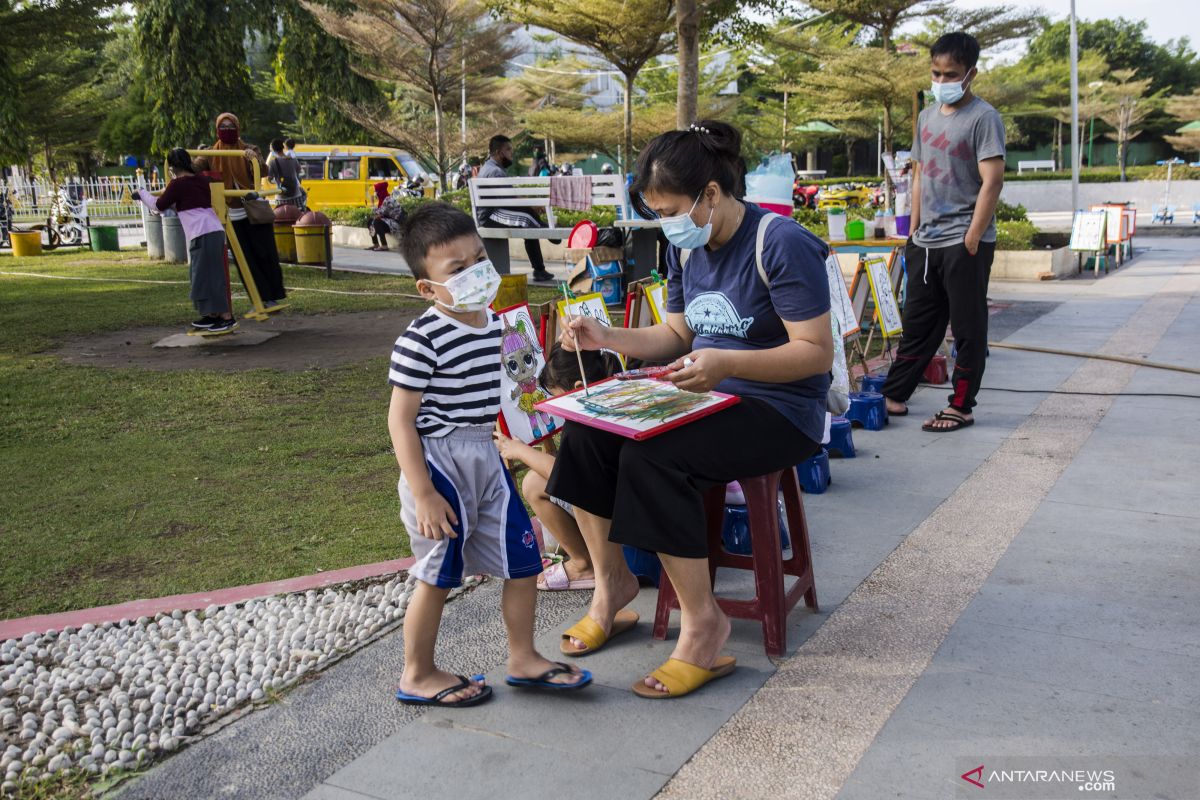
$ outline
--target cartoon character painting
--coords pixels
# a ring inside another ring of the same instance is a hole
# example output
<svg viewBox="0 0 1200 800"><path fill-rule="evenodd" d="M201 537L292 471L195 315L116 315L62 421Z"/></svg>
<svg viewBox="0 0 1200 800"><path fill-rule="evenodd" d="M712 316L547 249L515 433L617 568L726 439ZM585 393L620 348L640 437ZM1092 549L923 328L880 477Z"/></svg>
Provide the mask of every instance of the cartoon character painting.
<svg viewBox="0 0 1200 800"><path fill-rule="evenodd" d="M539 387L537 380L542 363L541 351L532 333L532 327L525 318L518 318L514 324L506 317L503 322L501 350L501 356L504 372L511 389L507 389L508 398L527 419L534 441L541 438L555 430L556 426L554 418L536 409L534 405L548 398L547 394Z"/></svg>

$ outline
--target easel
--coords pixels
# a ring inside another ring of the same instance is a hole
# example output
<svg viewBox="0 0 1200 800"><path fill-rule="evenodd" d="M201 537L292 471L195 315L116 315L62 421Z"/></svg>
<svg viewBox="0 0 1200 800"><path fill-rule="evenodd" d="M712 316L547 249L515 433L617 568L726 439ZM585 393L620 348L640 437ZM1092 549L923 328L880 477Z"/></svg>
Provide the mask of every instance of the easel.
<svg viewBox="0 0 1200 800"><path fill-rule="evenodd" d="M286 309L289 304L278 304L269 308L265 307L258 289L239 242L229 215L227 198L243 198L252 193L258 196L277 194L279 190L237 189L226 189L223 184L212 182L210 186L212 208L224 227L228 244L234 255L238 271L254 309L243 316L260 322L267 320L270 314ZM235 150L204 149L206 150L187 150L188 154L193 157L235 157L246 158L243 150ZM258 159L250 159L254 175L253 186L258 187L261 183L261 167ZM161 190L150 194L157 195L162 194Z"/></svg>
<svg viewBox="0 0 1200 800"><path fill-rule="evenodd" d="M891 362L891 349L892 336L885 332L878 313L878 304L873 297L873 288L867 274L867 253L860 253L850 290L851 303L859 328L868 327L868 334L864 345L859 331L846 339L852 350L851 365L857 361L862 367L864 375L869 374L868 356L878 322L885 345L884 356ZM899 250L893 249L889 254L887 259L888 287L895 299L898 286L904 275L904 271ZM870 301L872 312L868 321L866 310Z"/></svg>

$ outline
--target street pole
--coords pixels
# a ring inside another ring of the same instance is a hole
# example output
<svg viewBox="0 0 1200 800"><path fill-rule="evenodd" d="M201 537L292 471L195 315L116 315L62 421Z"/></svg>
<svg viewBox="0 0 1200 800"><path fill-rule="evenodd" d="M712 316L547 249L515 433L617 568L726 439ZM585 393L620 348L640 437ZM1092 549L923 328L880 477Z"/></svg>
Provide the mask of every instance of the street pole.
<svg viewBox="0 0 1200 800"><path fill-rule="evenodd" d="M1078 97L1078 44L1076 24L1075 0L1071 0L1070 7L1070 83L1071 105L1071 133L1072 151L1071 156L1072 188L1072 213L1079 209L1080 139Z"/></svg>

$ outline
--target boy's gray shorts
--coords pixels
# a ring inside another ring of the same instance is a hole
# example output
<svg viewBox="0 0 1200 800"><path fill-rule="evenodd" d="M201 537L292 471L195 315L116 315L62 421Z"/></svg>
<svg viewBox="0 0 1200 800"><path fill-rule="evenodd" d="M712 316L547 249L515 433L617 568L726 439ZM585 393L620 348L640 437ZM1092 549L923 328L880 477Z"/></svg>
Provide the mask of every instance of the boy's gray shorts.
<svg viewBox="0 0 1200 800"><path fill-rule="evenodd" d="M493 442L491 425L457 428L442 438L422 437L426 465L435 488L448 502L458 517L457 538L429 539L419 535L412 492L403 473L398 484L402 520L409 534L410 546L417 561L410 571L417 579L440 588L460 587L464 575L486 574L502 578L525 578L542 572L541 556L529 517L511 478Z"/></svg>

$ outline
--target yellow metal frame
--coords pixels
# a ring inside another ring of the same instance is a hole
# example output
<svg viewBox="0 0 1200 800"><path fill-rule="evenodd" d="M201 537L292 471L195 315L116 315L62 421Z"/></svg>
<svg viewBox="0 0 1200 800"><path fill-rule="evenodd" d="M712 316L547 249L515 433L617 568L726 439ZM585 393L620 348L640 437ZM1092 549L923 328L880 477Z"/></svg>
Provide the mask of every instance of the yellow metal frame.
<svg viewBox="0 0 1200 800"><path fill-rule="evenodd" d="M251 193L261 196L277 194L279 190L239 189L226 189L222 184L212 183L210 187L212 208L225 229L228 243L235 256L235 263L253 306L254 311L243 316L260 321L268 319L270 314L286 308L288 304L280 304L267 309L263 303L257 286L246 260L228 213L227 199L243 197ZM246 157L243 150L196 149L187 151L191 157ZM254 175L253 186L259 186L261 182L261 163L256 159L251 160ZM161 194L161 190L150 194Z"/></svg>

